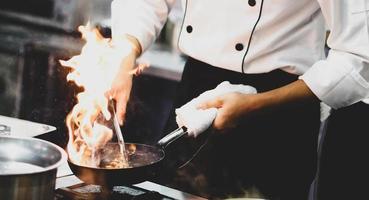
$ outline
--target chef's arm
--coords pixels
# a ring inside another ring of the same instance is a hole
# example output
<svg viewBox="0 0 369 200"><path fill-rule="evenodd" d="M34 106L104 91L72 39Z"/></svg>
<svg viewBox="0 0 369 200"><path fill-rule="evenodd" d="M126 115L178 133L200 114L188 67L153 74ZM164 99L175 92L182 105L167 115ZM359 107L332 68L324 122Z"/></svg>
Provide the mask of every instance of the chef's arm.
<svg viewBox="0 0 369 200"><path fill-rule="evenodd" d="M366 0L349 1L341 0L318 0L330 32L327 43L330 48L329 54L326 60L322 60L314 64L305 74L300 77L317 97L322 101L333 108L338 108L350 105L369 97L369 25L368 19L369 5Z"/></svg>
<svg viewBox="0 0 369 200"><path fill-rule="evenodd" d="M328 105L335 109L350 105L369 97L369 23L368 25L369 5L365 0L360 0L353 2L342 0L318 0L330 32L327 43L330 49L327 59L316 62L306 73L301 76L299 80L283 87L253 96L253 100L251 104L246 103L244 113L248 113L254 111L262 112L288 105L302 103L305 101L322 101Z"/></svg>
<svg viewBox="0 0 369 200"><path fill-rule="evenodd" d="M112 13L111 19L112 35L112 44L117 52L122 52L122 59L119 70L113 81L111 88L107 93L108 96L116 100L117 116L121 126L123 124L126 112L126 108L129 98L132 86L132 71L136 66L136 60L154 41L159 34L165 23L169 12L175 1L176 0L114 0L111 5ZM125 50L127 47L131 47L131 51L127 54Z"/></svg>
<svg viewBox="0 0 369 200"><path fill-rule="evenodd" d="M111 5L112 17L111 15L112 36L113 42L117 40L119 45L119 40L124 39L125 34L126 35L134 36L139 43L143 53L154 41L158 36L166 21L170 10L173 6L176 0L114 0Z"/></svg>
<svg viewBox="0 0 369 200"><path fill-rule="evenodd" d="M136 58L140 56L142 52L142 48L137 38L131 35L127 34L126 34L122 37L125 37L126 41L127 39L130 44L131 44L132 48L132 52Z"/></svg>
<svg viewBox="0 0 369 200"><path fill-rule="evenodd" d="M319 102L319 100L304 82L303 80L297 80L297 81L282 87L262 93L252 94L230 93L202 103L198 107L201 109L206 109L214 107L219 109L217 115L213 123L213 127L221 132L225 132L229 129L237 126L238 122L241 118L246 118L249 116L254 116L263 113L269 113L274 111L274 110L299 104L314 102Z"/></svg>
<svg viewBox="0 0 369 200"><path fill-rule="evenodd" d="M303 80L298 80L288 85L266 92L254 95L254 107L255 111L262 112L269 112L273 110L278 108L278 109L282 108L286 106L291 106L315 101L318 102L319 100L317 97L310 89ZM244 105L247 106L249 105ZM251 108L246 108L249 109Z"/></svg>

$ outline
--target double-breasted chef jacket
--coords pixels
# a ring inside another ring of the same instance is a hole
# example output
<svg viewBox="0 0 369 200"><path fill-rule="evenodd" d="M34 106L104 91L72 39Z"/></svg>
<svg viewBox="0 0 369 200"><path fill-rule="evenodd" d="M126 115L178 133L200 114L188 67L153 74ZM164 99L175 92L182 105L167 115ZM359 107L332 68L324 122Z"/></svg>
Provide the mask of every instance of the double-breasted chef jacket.
<svg viewBox="0 0 369 200"><path fill-rule="evenodd" d="M181 0L184 11L183 21L178 41L178 47L184 54L214 66L243 73L263 73L278 69L298 75L321 101L334 108L338 108L349 105L369 97L369 0L363 0L222 0ZM112 27L113 41L126 33L136 37L144 51L155 40L166 21L169 12L176 0L114 0L112 4ZM325 58L324 47L327 28L330 32L327 43L330 48L329 55Z"/></svg>

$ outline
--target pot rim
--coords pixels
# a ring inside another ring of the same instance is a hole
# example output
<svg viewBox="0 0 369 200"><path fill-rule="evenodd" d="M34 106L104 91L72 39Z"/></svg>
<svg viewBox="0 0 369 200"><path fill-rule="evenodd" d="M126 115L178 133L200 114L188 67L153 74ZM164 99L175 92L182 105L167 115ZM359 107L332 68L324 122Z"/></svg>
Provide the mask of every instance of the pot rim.
<svg viewBox="0 0 369 200"><path fill-rule="evenodd" d="M36 141L48 144L49 145L58 150L58 151L61 155L60 159L55 163L51 165L46 167L43 167L39 166L43 169L42 170L29 172L16 173L0 174L0 178L2 176L19 176L24 175L37 174L53 170L54 169L56 169L65 162L67 161L67 156L66 152L62 148L57 145L53 143L42 139L26 137L22 136L0 136L0 138L9 138L27 140L32 141Z"/></svg>

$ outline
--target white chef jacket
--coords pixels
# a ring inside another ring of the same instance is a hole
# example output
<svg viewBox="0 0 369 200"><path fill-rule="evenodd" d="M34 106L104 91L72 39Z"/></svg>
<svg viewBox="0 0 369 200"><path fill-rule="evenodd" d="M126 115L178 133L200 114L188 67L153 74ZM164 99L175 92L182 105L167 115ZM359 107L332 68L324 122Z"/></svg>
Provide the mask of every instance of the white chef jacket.
<svg viewBox="0 0 369 200"><path fill-rule="evenodd" d="M334 108L338 108L349 105L369 97L369 0L205 0L182 0L182 6L184 10L183 22L178 41L178 47L184 54L217 67L244 73L264 73L277 69L281 69L287 72L299 75L318 98L325 103ZM129 34L136 37L144 50L155 40L166 21L169 12L176 0L114 0L112 4L112 27L113 39L124 34ZM327 42L331 49L327 58L325 58L324 48L325 42L325 24L331 32Z"/></svg>

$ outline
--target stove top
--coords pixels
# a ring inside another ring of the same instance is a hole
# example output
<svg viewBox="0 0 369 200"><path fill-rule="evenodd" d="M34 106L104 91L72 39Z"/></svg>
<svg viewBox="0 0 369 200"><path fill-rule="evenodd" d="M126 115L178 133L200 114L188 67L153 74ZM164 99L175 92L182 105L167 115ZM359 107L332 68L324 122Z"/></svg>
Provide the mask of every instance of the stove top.
<svg viewBox="0 0 369 200"><path fill-rule="evenodd" d="M176 200L176 199L169 197L159 193L160 192L152 191L148 190L134 186L114 186L113 188L109 189L96 185L92 185L81 183L73 186L58 188L55 192L55 200Z"/></svg>
<svg viewBox="0 0 369 200"><path fill-rule="evenodd" d="M207 199L197 196L172 188L149 181L145 181L137 184L125 186L116 186L111 189L105 189L100 186L96 185L91 185L83 182L75 176L73 174L69 167L68 163L66 162L59 167L58 166L57 176L55 186L55 200L108 200L117 200L115 199L124 200L132 200L130 199L139 200L145 199L152 200L205 200Z"/></svg>

